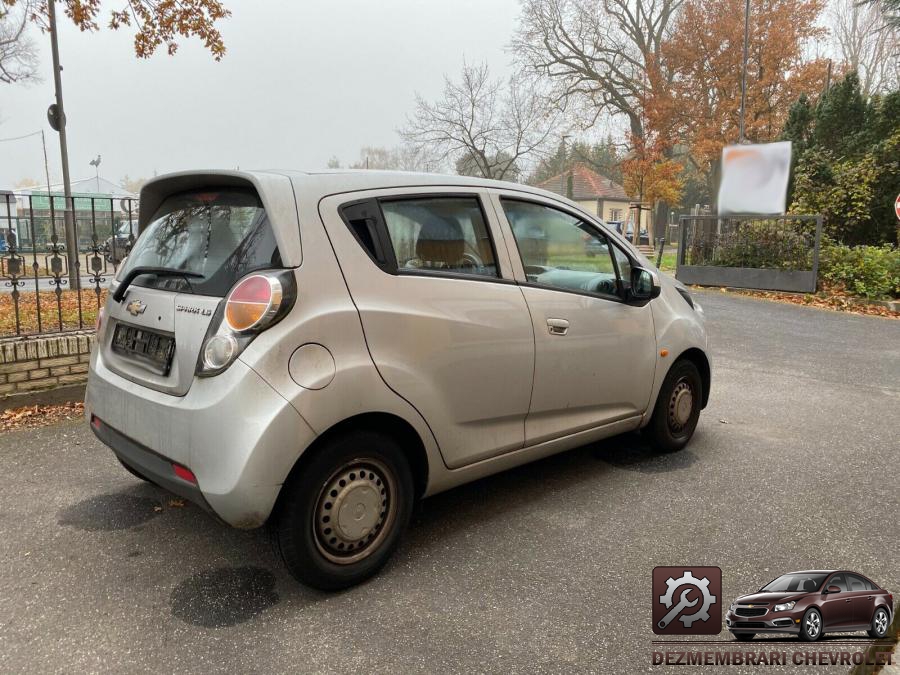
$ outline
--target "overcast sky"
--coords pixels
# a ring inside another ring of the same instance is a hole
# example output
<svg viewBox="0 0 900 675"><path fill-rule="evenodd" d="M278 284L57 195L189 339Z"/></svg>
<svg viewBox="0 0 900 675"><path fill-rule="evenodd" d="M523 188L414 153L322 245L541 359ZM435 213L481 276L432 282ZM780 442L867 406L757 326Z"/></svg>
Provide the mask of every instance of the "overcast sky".
<svg viewBox="0 0 900 675"><path fill-rule="evenodd" d="M412 108L416 90L431 100L441 93L443 73L459 74L464 56L469 62L487 61L495 75L509 74L511 56L506 49L518 16L518 0L225 0L233 16L220 24L228 52L218 64L197 41L182 41L178 53L170 58L163 49L148 61L135 58L128 30L80 33L67 18L61 16L60 43L72 180L95 175L88 161L101 154L100 175L117 183L126 173L133 179L185 168L321 168L334 155L345 165L357 158L361 145L397 145L396 131ZM41 47L43 81L32 85L0 85L0 140L45 129L52 180L61 180L58 137L46 122L46 107L54 101L48 36L31 32ZM24 178L44 179L40 136L0 144L0 190Z"/></svg>

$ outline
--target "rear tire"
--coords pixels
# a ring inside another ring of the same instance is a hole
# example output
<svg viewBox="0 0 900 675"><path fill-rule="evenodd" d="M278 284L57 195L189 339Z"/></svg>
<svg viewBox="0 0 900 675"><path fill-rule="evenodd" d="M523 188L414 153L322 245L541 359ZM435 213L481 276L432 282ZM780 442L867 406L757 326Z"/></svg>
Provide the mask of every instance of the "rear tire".
<svg viewBox="0 0 900 675"><path fill-rule="evenodd" d="M321 590L332 591L355 585L374 575L387 561L396 548L409 521L414 501L414 483L410 465L399 443L388 435L372 431L354 431L335 437L316 450L315 454L296 471L285 485L275 524L277 546L289 572L300 582Z"/></svg>
<svg viewBox="0 0 900 675"><path fill-rule="evenodd" d="M683 449L691 439L698 421L703 395L703 383L698 370L694 364L687 360L679 360L673 365L660 388L653 414L649 423L644 429L644 433L654 447L663 452L673 452Z"/></svg>
<svg viewBox="0 0 900 675"><path fill-rule="evenodd" d="M867 632L870 637L877 639L883 638L886 635L890 621L888 613L883 607L879 607L874 614L870 628Z"/></svg>

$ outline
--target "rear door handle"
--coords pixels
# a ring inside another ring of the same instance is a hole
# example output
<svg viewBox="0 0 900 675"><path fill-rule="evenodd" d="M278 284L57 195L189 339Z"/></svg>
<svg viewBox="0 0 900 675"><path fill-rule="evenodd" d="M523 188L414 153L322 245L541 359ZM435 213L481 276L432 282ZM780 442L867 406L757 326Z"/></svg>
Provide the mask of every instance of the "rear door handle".
<svg viewBox="0 0 900 675"><path fill-rule="evenodd" d="M551 335L566 335L569 327L569 323L567 320L558 318L548 318L547 321L548 328Z"/></svg>

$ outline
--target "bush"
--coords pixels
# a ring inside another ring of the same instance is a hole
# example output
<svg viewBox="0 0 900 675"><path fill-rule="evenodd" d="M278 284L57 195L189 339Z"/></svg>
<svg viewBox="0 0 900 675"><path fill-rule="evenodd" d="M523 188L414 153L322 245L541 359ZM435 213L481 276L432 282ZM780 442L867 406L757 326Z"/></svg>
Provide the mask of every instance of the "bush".
<svg viewBox="0 0 900 675"><path fill-rule="evenodd" d="M690 251L693 264L705 264L717 266L793 270L811 270L813 242L812 230L815 223L792 223L774 219L759 219L761 220L727 222L720 236L710 239L716 243L702 248L696 246Z"/></svg>
<svg viewBox="0 0 900 675"><path fill-rule="evenodd" d="M820 263L820 276L830 282L841 285L850 293L870 299L900 298L900 249L891 245L875 246L860 246L852 247L823 241Z"/></svg>

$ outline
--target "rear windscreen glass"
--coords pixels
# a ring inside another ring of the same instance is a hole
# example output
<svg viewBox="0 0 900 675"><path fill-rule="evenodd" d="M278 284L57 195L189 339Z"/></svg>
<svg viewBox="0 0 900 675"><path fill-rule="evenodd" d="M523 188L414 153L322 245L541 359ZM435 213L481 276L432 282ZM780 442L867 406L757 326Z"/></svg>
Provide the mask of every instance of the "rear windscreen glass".
<svg viewBox="0 0 900 675"><path fill-rule="evenodd" d="M224 296L237 280L253 270L282 267L276 241L264 209L257 195L251 190L213 188L170 196L163 202L139 237L118 278L137 267L156 267L199 274L203 277L190 277L143 275L135 279L134 285L207 295Z"/></svg>

